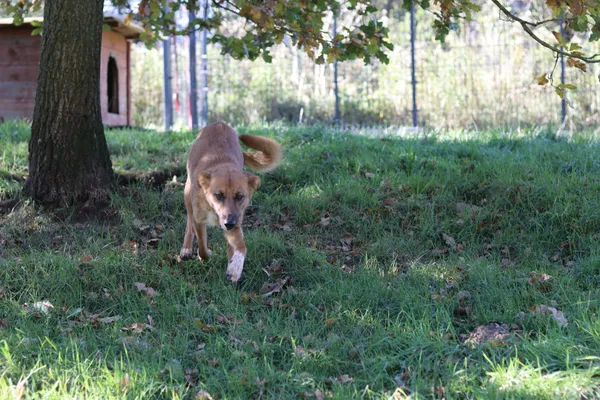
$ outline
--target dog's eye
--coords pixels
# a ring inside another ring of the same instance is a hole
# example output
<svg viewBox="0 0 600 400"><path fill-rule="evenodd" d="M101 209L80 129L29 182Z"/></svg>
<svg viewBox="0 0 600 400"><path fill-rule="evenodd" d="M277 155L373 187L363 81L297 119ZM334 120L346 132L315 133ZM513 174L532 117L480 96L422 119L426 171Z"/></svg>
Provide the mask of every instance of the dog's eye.
<svg viewBox="0 0 600 400"><path fill-rule="evenodd" d="M237 193L235 196L235 200L238 201L240 201L244 199L244 195L240 193Z"/></svg>
<svg viewBox="0 0 600 400"><path fill-rule="evenodd" d="M224 195L223 193L217 193L213 195L215 196L214 197L219 201L223 201L225 196Z"/></svg>

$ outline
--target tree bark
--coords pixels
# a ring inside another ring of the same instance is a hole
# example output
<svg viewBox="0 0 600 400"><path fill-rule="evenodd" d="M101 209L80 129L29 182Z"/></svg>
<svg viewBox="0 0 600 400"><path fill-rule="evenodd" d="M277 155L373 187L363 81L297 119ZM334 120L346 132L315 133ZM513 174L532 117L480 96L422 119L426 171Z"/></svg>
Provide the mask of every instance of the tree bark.
<svg viewBox="0 0 600 400"><path fill-rule="evenodd" d="M100 68L103 13L103 0L46 0L44 10L44 27L31 137L29 145L29 178L24 187L25 194L40 202L58 205L69 205L90 200L101 200L106 198L114 178L103 127L100 103Z"/></svg>

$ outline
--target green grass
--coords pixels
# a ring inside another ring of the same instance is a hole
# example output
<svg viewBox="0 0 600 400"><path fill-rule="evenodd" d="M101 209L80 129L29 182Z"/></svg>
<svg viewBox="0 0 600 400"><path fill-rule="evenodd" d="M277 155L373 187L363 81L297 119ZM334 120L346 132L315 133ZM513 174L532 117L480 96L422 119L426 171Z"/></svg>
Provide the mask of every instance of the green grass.
<svg viewBox="0 0 600 400"><path fill-rule="evenodd" d="M240 127L239 131L274 136L286 147L286 158L279 170L265 176L246 219L246 240L249 249L243 285L235 288L225 280L225 243L219 230L208 230L213 257L207 262L176 260L186 226L181 186L170 184L158 190L136 185L119 189L105 213L89 219L69 209L53 215L29 203L0 220L0 398L13 398L22 387L24 398L192 398L202 389L217 398L297 398L301 396L381 399L410 392L414 398L588 398L600 396L600 350L600 136L590 132L563 139L541 130L431 133L417 137L395 134L394 130L342 132L321 127L289 127L272 125ZM106 131L116 170L145 171L183 164L194 134L124 131ZM0 125L2 176L26 173L27 126L23 124ZM511 336L475 346L464 342L477 327L495 322L506 324ZM290 276L292 282L279 293L261 298L262 286ZM552 306L563 313L569 324L561 327L551 315L534 313L534 306ZM20 182L0 178L0 192L4 198L18 191ZM158 293L150 297L135 287L141 281ZM31 307L42 300L54 305L47 313ZM548 283L529 283L543 274L552 276ZM100 318L117 316L121 319L103 324Z"/></svg>

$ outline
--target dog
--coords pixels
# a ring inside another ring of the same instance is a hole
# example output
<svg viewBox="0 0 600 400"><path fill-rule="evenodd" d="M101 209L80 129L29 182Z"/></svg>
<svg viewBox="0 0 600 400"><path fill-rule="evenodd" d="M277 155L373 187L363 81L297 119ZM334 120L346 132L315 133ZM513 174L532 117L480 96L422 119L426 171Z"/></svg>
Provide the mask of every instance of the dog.
<svg viewBox="0 0 600 400"><path fill-rule="evenodd" d="M187 178L184 190L184 200L187 213L187 224L183 244L179 254L182 260L192 258L192 247L194 235L197 239L199 260L206 260L212 255L207 245L207 226L219 226L223 229L227 245L228 264L226 274L231 283L237 283L241 277L247 251L241 226L245 210L249 205L252 195L261 186L261 178L243 170L244 165L257 172L270 172L279 166L283 154L281 145L275 141L265 137L252 135L240 135L223 121L205 126L198 135L190 150L187 163ZM257 152L243 152L239 141Z"/></svg>

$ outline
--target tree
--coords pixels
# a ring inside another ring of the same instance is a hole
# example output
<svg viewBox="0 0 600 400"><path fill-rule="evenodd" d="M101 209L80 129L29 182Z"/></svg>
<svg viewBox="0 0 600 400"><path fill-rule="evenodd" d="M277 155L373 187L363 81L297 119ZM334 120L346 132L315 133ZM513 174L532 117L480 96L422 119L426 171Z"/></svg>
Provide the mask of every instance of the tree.
<svg viewBox="0 0 600 400"><path fill-rule="evenodd" d="M102 124L100 102L100 64L103 17L103 0L47 0L44 9L44 30L42 38L40 63L29 152L29 176L24 188L25 194L44 203L67 204L105 197L113 177L112 168Z"/></svg>
<svg viewBox="0 0 600 400"><path fill-rule="evenodd" d="M102 9L102 0L46 0L42 53L30 150L30 177L25 188L26 193L41 201L70 203L106 193L112 180L112 172L101 124L98 89ZM165 35L188 34L192 30L208 29L213 32L212 42L221 44L222 53L237 58L272 60L268 50L287 35L295 46L304 51L318 63L349 60L359 58L368 63L374 58L388 62L385 50L394 48L387 40L387 28L376 17L377 8L373 4L381 4L382 0L212 0L213 14L210 18L192 20L187 28L179 29L175 23L175 12L183 6L197 12L202 0L111 0L112 4L126 11L128 21L136 20L146 27L142 38L150 47ZM586 64L600 62L600 55L587 55L582 46L565 39L559 29L582 33L590 42L600 39L600 2L593 0L547 0L535 11L540 19L532 20L522 18L498 0L491 0L506 20L517 23L536 41L556 54L566 56L568 65L586 72ZM460 19L470 20L481 8L471 0L403 0L403 6L409 10L414 3L436 15L434 26L441 41L453 30L458 29ZM328 13L338 13L342 5L362 19L355 26L342 28L334 37L323 30ZM42 0L0 0L16 23L22 22L24 14L41 7ZM230 18L240 18L245 21L245 33L239 36L225 33L222 28ZM547 26L554 33L555 44L544 40L534 30ZM566 91L576 89L572 84L554 85L559 96L566 97ZM552 83L552 71L537 78L540 84Z"/></svg>

